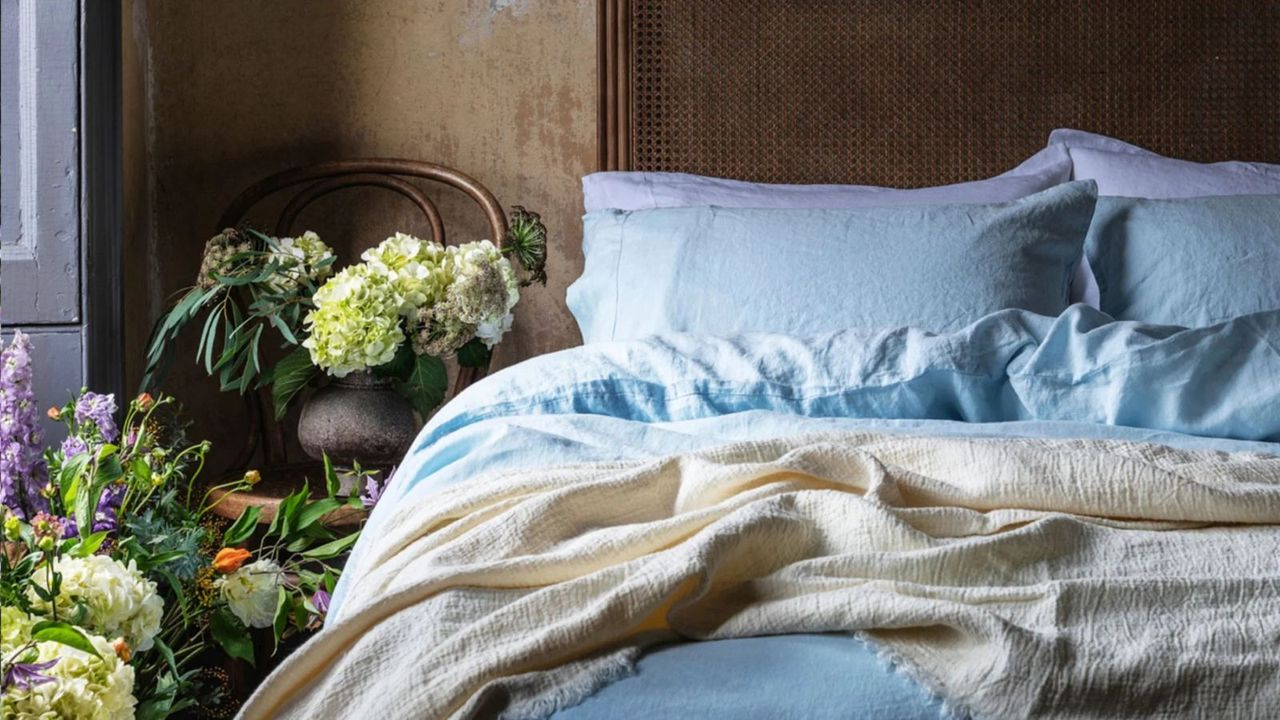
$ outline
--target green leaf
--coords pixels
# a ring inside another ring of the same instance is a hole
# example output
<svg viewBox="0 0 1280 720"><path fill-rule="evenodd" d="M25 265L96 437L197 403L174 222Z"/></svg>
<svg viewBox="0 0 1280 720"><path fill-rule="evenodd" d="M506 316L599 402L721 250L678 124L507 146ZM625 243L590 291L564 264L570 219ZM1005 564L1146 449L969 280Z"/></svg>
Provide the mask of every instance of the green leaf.
<svg viewBox="0 0 1280 720"><path fill-rule="evenodd" d="M290 610L289 606L290 596L288 591L282 586L277 588L277 602L272 624L273 634L273 654L278 648L280 640L286 628Z"/></svg>
<svg viewBox="0 0 1280 720"><path fill-rule="evenodd" d="M91 534L80 541L74 550L74 556L83 558L94 554L107 537L107 531L100 531Z"/></svg>
<svg viewBox="0 0 1280 720"><path fill-rule="evenodd" d="M80 480L85 468L91 460L91 455L86 452L65 460L59 472L58 484L62 492L62 500L64 507L72 505L78 493Z"/></svg>
<svg viewBox="0 0 1280 720"><path fill-rule="evenodd" d="M220 314L216 312L210 312L205 322L197 348L197 359L203 356L204 365L206 374L212 375L214 371L212 361L214 348L216 344L218 332L218 321Z"/></svg>
<svg viewBox="0 0 1280 720"><path fill-rule="evenodd" d="M460 366L479 368L488 366L491 356L491 350L478 338L474 338L459 349L457 353L457 360Z"/></svg>
<svg viewBox="0 0 1280 720"><path fill-rule="evenodd" d="M309 352L306 348L298 347L278 363L272 371L272 398L276 420L282 419L287 411L288 405L297 394L304 387L320 372L312 363Z"/></svg>
<svg viewBox="0 0 1280 720"><path fill-rule="evenodd" d="M190 623L190 618L188 604L182 584L174 574L166 569L157 567L153 570L165 579L173 591L178 602L181 613L185 622Z"/></svg>
<svg viewBox="0 0 1280 720"><path fill-rule="evenodd" d="M415 367L416 357L409 342L405 342L400 345L391 361L377 367L373 368L372 372L379 377L393 378L406 381L413 373Z"/></svg>
<svg viewBox="0 0 1280 720"><path fill-rule="evenodd" d="M341 554L349 548L358 540L359 532L356 532L301 553L304 558L315 560L322 560L332 558Z"/></svg>
<svg viewBox="0 0 1280 720"><path fill-rule="evenodd" d="M396 389L409 400L424 420L428 418L433 410L438 407L445 395L448 382L447 371L443 362L438 358L423 355L417 357L410 377L396 384Z"/></svg>
<svg viewBox="0 0 1280 720"><path fill-rule="evenodd" d="M167 666L175 677L180 674L173 651L159 636L154 638L154 647L158 650L165 661Z"/></svg>
<svg viewBox="0 0 1280 720"><path fill-rule="evenodd" d="M242 544L250 538L257 527L262 510L261 506L247 506L235 522L223 534L223 547L229 547Z"/></svg>
<svg viewBox="0 0 1280 720"><path fill-rule="evenodd" d="M306 502L309 495L309 487L304 483L303 487L298 491L285 497L280 503L268 529L268 534L286 538L296 526L296 518L302 504Z"/></svg>
<svg viewBox="0 0 1280 720"><path fill-rule="evenodd" d="M91 534L95 511L103 491L107 486L122 475L123 471L117 458L113 455L107 458L106 462L102 463L89 484L76 493L74 504L74 512L81 538L86 538Z"/></svg>
<svg viewBox="0 0 1280 720"><path fill-rule="evenodd" d="M220 608L212 614L210 621L210 630L213 637L230 657L243 659L251 665L255 664L252 640L247 628L226 608Z"/></svg>
<svg viewBox="0 0 1280 720"><path fill-rule="evenodd" d="M102 657L85 634L78 628L68 623L59 621L43 621L35 624L32 630L31 639L37 642L51 641L60 643L96 657Z"/></svg>
<svg viewBox="0 0 1280 720"><path fill-rule="evenodd" d="M309 503L302 507L297 517L296 523L296 530L305 530L325 515L343 506L343 501L333 498L325 498Z"/></svg>
<svg viewBox="0 0 1280 720"><path fill-rule="evenodd" d="M267 316L274 327L278 330L288 343L298 346L299 342L294 332L289 327L287 323L276 314L271 314Z"/></svg>
<svg viewBox="0 0 1280 720"><path fill-rule="evenodd" d="M341 487L341 482L327 453L322 453L323 469L327 493L329 497L336 497L340 491Z"/></svg>

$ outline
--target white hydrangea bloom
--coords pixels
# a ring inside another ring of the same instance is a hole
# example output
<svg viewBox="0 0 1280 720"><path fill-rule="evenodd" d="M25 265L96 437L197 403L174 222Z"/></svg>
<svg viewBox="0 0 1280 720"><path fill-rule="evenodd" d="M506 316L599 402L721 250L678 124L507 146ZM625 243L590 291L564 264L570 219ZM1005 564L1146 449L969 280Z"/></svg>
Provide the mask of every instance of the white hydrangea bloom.
<svg viewBox="0 0 1280 720"><path fill-rule="evenodd" d="M284 579L278 564L270 560L259 560L242 567L217 581L221 596L227 603L230 610L248 627L263 628L271 626L277 603L277 588L282 584Z"/></svg>
<svg viewBox="0 0 1280 720"><path fill-rule="evenodd" d="M519 300L519 282L513 267L498 247L487 239L455 247L452 256L457 281L449 294L454 300L461 320L476 327L476 335L491 349L511 327L513 319L511 311ZM493 297L496 288L481 280L496 270L500 278L505 297Z"/></svg>
<svg viewBox="0 0 1280 720"><path fill-rule="evenodd" d="M445 262L446 250L440 244L425 241L413 236L398 232L377 246L362 253L361 258L370 268L388 276L402 299L399 313L407 319L412 318L421 307L435 303L443 296L452 280L450 269Z"/></svg>
<svg viewBox="0 0 1280 720"><path fill-rule="evenodd" d="M391 360L405 337L400 324L399 310L404 298L394 287L390 276L366 264L359 264L344 269L319 288L313 298L316 308L308 313L304 321L310 336L301 344L308 349L313 363L337 377L383 365Z"/></svg>
<svg viewBox="0 0 1280 720"><path fill-rule="evenodd" d="M35 645L35 657L25 657L22 661L32 663L57 662L40 673L55 680L24 687L13 686L5 690L3 717L7 720L44 720L50 718L74 718L88 720L128 720L134 717L136 699L133 694L134 670L132 666L120 660L109 641L100 636L89 634L88 639L101 657L94 656L55 642L42 642ZM28 641L34 620L17 608L6 606L0 609L0 624L4 625L0 650L7 654Z"/></svg>
<svg viewBox="0 0 1280 720"><path fill-rule="evenodd" d="M163 599L158 595L156 584L142 575L132 559L127 566L107 556L93 555L85 558L62 556L54 564L54 570L62 575L62 583L56 600L61 617L73 616L77 606L84 606L86 614L81 625L91 631L111 638L122 637L136 651L146 651L154 645L154 638L159 631L163 614ZM31 589L28 596L36 609L48 609ZM44 583L44 573L35 573L33 583Z"/></svg>
<svg viewBox="0 0 1280 720"><path fill-rule="evenodd" d="M332 264L321 265L335 256L332 250L314 231L307 231L297 237L286 237L277 239L277 247L272 249L269 260L279 262L284 269L273 277L267 284L279 290L291 290L301 286L303 277L309 278L313 283L319 283L332 274Z"/></svg>

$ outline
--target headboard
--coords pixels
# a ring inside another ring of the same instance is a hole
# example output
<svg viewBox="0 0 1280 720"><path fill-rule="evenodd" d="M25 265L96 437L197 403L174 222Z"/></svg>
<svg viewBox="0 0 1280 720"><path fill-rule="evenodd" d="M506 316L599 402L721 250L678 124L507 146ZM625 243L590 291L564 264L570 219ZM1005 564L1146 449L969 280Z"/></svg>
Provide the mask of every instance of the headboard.
<svg viewBox="0 0 1280 720"><path fill-rule="evenodd" d="M840 182L912 187L981 178L1007 170L1043 146L1051 128L1073 127L1118 137L1168 155L1202 161L1229 159L1280 162L1280 0L743 0L599 0L600 169L674 171L769 182Z"/></svg>

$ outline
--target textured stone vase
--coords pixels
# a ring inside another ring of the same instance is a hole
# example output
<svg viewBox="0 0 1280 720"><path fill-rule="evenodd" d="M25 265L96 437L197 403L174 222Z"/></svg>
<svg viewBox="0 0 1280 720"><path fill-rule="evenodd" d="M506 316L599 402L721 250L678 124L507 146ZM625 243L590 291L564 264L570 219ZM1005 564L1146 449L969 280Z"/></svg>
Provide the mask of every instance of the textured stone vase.
<svg viewBox="0 0 1280 720"><path fill-rule="evenodd" d="M325 452L335 463L348 464L357 460L364 466L393 465L399 463L416 435L417 421L410 402L395 391L390 380L376 377L367 372L353 374L335 380L312 395L303 408L298 427L299 441L307 454L318 461Z"/></svg>

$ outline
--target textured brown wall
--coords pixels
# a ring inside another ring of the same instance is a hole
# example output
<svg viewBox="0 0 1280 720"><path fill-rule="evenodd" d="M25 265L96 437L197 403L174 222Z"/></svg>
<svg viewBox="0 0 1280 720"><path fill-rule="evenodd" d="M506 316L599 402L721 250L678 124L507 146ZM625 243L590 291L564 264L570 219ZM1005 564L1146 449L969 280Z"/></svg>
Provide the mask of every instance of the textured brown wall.
<svg viewBox="0 0 1280 720"><path fill-rule="evenodd" d="M390 156L422 159L457 167L487 185L504 205L523 204L542 213L552 236L549 286L526 291L513 330L496 353L495 366L579 343L578 331L564 305L564 288L580 271L580 176L591 171L595 156L595 1L589 0L224 0L214 3L126 0L126 209L130 260L126 278L130 382L140 377L146 333L169 295L191 283L202 245L231 196L257 178L292 165L341 157ZM427 231L404 201L362 189L329 197L303 215L297 230L314 229L349 258L397 229ZM196 431L225 446L235 442L238 402L219 393L191 362L192 337L164 388L200 412ZM446 190L438 194L452 240L476 239L486 233L480 211Z"/></svg>

